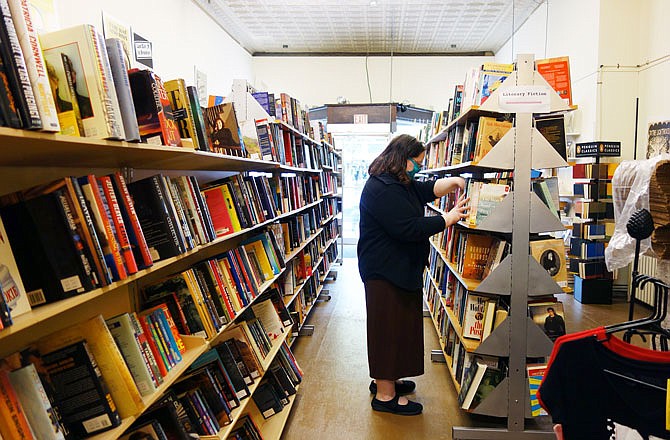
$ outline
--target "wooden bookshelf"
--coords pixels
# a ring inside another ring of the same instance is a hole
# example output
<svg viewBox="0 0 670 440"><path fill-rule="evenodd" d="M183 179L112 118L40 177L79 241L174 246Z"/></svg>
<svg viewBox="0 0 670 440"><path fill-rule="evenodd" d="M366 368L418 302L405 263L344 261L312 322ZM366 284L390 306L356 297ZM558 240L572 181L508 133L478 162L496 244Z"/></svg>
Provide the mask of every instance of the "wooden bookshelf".
<svg viewBox="0 0 670 440"><path fill-rule="evenodd" d="M232 410L230 415L231 419L231 423L223 427L216 436L202 435L198 437L203 440L215 440L226 439L235 426L237 422L243 414L247 413L247 407L253 399L252 397L265 373L276 356L284 342L292 330L292 325L284 329L285 331L281 337L274 342L272 348L266 357L266 358L261 361L261 366L263 370L263 374L255 380L253 384L249 388L250 395L246 398L240 401L240 406Z"/></svg>
<svg viewBox="0 0 670 440"><path fill-rule="evenodd" d="M291 165L278 164L277 166L276 164L276 169L286 172L302 172L315 173L319 173L322 171L319 169L308 168L289 166Z"/></svg>
<svg viewBox="0 0 670 440"><path fill-rule="evenodd" d="M182 356L182 360L165 376L163 382L156 391L149 395L143 397L143 410L145 410L160 399L165 392L188 368L199 356L209 349L209 344L201 337L186 335L180 335L187 350ZM138 417L135 416L124 419L121 425L111 430L96 435L88 438L96 440L110 440L118 438Z"/></svg>

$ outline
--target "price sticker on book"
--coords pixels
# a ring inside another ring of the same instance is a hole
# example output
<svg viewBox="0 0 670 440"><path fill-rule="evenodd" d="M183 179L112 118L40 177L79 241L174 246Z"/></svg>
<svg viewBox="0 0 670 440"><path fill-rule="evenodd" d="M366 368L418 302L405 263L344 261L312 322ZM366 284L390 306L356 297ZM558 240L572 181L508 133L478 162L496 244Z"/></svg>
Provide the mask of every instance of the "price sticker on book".
<svg viewBox="0 0 670 440"><path fill-rule="evenodd" d="M500 90L499 99L499 106L500 110L512 113L545 113L550 112L550 89L545 86L536 86L531 85L527 86L514 86Z"/></svg>

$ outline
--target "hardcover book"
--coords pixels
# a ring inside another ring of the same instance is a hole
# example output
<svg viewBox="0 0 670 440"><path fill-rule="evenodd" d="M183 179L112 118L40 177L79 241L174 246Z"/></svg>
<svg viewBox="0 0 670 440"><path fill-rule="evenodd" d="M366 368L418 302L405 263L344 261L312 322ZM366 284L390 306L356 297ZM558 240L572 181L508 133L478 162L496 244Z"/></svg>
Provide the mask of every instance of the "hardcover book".
<svg viewBox="0 0 670 440"><path fill-rule="evenodd" d="M73 83L86 137L124 139L124 129L117 96L104 41L93 25L80 25L58 31L40 34L40 40L47 60L53 54L65 54L72 63Z"/></svg>
<svg viewBox="0 0 670 440"><path fill-rule="evenodd" d="M115 38L110 38L105 40L111 72L120 109L123 124L125 140L129 142L140 142L140 136L128 74L128 63L121 39Z"/></svg>
<svg viewBox="0 0 670 440"><path fill-rule="evenodd" d="M566 334L565 316L562 302L556 301L557 302L532 303L528 305L529 313L531 318L545 333L553 342L559 337Z"/></svg>
<svg viewBox="0 0 670 440"><path fill-rule="evenodd" d="M549 274L560 287L567 287L568 283L566 262L565 255L565 246L562 239L550 239L546 240L531 241L530 244L532 255Z"/></svg>
<svg viewBox="0 0 670 440"><path fill-rule="evenodd" d="M23 408L27 420L36 438L40 440L65 440L64 433L59 421L54 415L52 405L47 395L34 364L30 364L19 369L13 371L9 373L9 379Z"/></svg>
<svg viewBox="0 0 670 440"><path fill-rule="evenodd" d="M37 32L33 24L30 9L30 2L26 0L9 0L9 6L18 39L25 59L25 63L42 124L43 131L59 132L60 128L54 100L50 88L49 80Z"/></svg>
<svg viewBox="0 0 670 440"><path fill-rule="evenodd" d="M130 183L128 189L133 199L136 213L147 243L151 257L154 262L179 255L184 251L177 230L179 226L173 212L169 207L170 202L169 197L164 188L161 175L156 175Z"/></svg>
<svg viewBox="0 0 670 440"><path fill-rule="evenodd" d="M214 106L205 108L204 113L205 125L210 146L212 151L229 155L245 157L240 138L238 121L232 103L222 103Z"/></svg>
<svg viewBox="0 0 670 440"><path fill-rule="evenodd" d="M499 121L494 118L481 116L479 120L476 145L474 155L473 162L480 162L486 155L497 143L512 127L512 123L507 121Z"/></svg>
<svg viewBox="0 0 670 440"><path fill-rule="evenodd" d="M29 72L13 20L9 5L7 0L0 0L0 51L9 81L9 88L13 96L21 123L21 128L32 129L42 129L42 124L37 103L30 80Z"/></svg>
<svg viewBox="0 0 670 440"><path fill-rule="evenodd" d="M567 105L572 105L572 94L569 59L568 57L557 57L548 59L536 60L535 63L537 72L540 73L549 84L559 95Z"/></svg>
<svg viewBox="0 0 670 440"><path fill-rule="evenodd" d="M128 73L138 125L142 142L154 145L181 146L181 138L172 114L172 109L166 92L160 77L150 70L131 69Z"/></svg>
<svg viewBox="0 0 670 440"><path fill-rule="evenodd" d="M113 428L121 423L121 419L116 409L113 397L110 393L106 380L101 373L95 357L92 353L86 341L81 341L43 354L42 359L49 381L55 392L55 400L64 422L72 434L81 438Z"/></svg>
<svg viewBox="0 0 670 440"><path fill-rule="evenodd" d="M9 439L32 440L39 440L34 436L20 401L9 379L9 372L4 368L0 370L0 437Z"/></svg>
<svg viewBox="0 0 670 440"><path fill-rule="evenodd" d="M36 345L40 353L47 353L56 351L64 347L78 343L85 339L88 347L108 387L111 398L116 406L120 417L125 418L136 415L142 410L143 402L140 394L120 351L103 318L101 315L65 328L40 339Z"/></svg>
<svg viewBox="0 0 670 440"><path fill-rule="evenodd" d="M471 339L481 340L484 327L484 321L486 305L489 298L485 296L477 295L468 292L462 320L463 337Z"/></svg>
<svg viewBox="0 0 670 440"><path fill-rule="evenodd" d="M171 106L174 119L179 131L181 138L186 138L191 139L194 149L202 149L199 143L199 139L196 133L196 128L194 115L189 100L186 85L184 80L180 78L165 82L165 89Z"/></svg>

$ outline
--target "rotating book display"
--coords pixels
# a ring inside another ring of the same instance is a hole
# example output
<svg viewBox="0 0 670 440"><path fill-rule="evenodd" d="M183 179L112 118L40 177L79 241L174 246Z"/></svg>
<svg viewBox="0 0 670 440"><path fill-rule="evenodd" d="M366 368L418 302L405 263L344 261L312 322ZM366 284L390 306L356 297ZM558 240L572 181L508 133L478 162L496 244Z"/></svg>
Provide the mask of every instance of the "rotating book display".
<svg viewBox="0 0 670 440"><path fill-rule="evenodd" d="M429 305L447 363L459 395L461 407L477 414L507 418L507 427L498 429L454 427L454 439L487 438L553 438L553 432L526 430L525 419L532 416L526 366L551 354L552 342L539 326L529 318L528 302L547 298L564 291L531 254L531 236L565 229L557 217L531 189L531 170L569 166L533 125L533 114L563 112L571 109L536 70L532 55L519 55L514 70L480 106L462 109L444 130L429 140L427 159L430 167L423 174L444 175L470 174L467 185L470 201L470 217L432 239L430 266L425 278L426 301ZM474 122L481 128L489 125L499 131L499 139L491 149L484 148ZM426 208L436 214L450 210L456 200L454 195ZM432 161L435 157L452 157L445 162ZM431 154L435 148L444 150L443 154ZM520 102L532 95L541 97Z"/></svg>

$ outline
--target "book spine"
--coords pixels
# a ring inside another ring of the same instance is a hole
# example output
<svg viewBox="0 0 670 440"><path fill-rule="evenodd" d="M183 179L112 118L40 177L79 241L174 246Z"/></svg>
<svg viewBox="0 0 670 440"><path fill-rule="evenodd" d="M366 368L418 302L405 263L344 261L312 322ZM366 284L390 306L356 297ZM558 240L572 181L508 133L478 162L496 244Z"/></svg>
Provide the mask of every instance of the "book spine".
<svg viewBox="0 0 670 440"><path fill-rule="evenodd" d="M43 56L37 33L33 25L30 9L29 0L10 0L9 5L18 39L24 55L29 77L42 123L43 131L59 132L60 128L55 104L51 90Z"/></svg>
<svg viewBox="0 0 670 440"><path fill-rule="evenodd" d="M160 308L167 324L169 330L174 340L178 353L182 354L186 352L186 348L179 334L179 332L172 316L166 304L161 304Z"/></svg>
<svg viewBox="0 0 670 440"><path fill-rule="evenodd" d="M209 241L216 239L216 234L214 231L214 227L212 224L212 217L207 207L207 203L205 203L205 199L199 186L195 176L188 176L190 187L193 197L197 202L203 219L203 223L209 237Z"/></svg>
<svg viewBox="0 0 670 440"><path fill-rule="evenodd" d="M76 178L69 178L68 185L72 190L77 199L74 203L78 203L74 210L81 210L81 215L85 224L81 225L84 229L84 236L90 236L89 241L93 253L92 258L95 264L100 285L104 286L110 284L112 280L111 274L105 262L105 256L103 252L102 246L98 237L91 213L88 208L87 201L82 191L81 187Z"/></svg>
<svg viewBox="0 0 670 440"><path fill-rule="evenodd" d="M147 242L142 231L142 227L136 214L133 201L127 187L124 177L120 172L117 172L109 177L112 178L116 192L119 196L121 211L124 220L130 227L128 230L131 244L135 257L136 262L139 262L138 267L143 269L153 265L153 260L151 256Z"/></svg>
<svg viewBox="0 0 670 440"><path fill-rule="evenodd" d="M15 391L12 386L9 377L9 373L4 369L0 371L0 434L3 438L21 440L31 440L35 438Z"/></svg>
<svg viewBox="0 0 670 440"><path fill-rule="evenodd" d="M108 203L113 222L117 235L127 273L127 274L133 274L139 271L134 257L124 221L114 189L112 179L108 176L104 176L99 178L103 190Z"/></svg>
<svg viewBox="0 0 670 440"><path fill-rule="evenodd" d="M124 139L124 129L115 86L112 77L111 69L104 40L92 25L86 25L90 34L90 40L95 58L95 67L98 78L100 88L99 93L99 97L102 103L103 116L107 127L104 137L116 139Z"/></svg>
<svg viewBox="0 0 670 440"><path fill-rule="evenodd" d="M210 150L206 135L206 130L204 122L204 118L197 93L197 89L193 86L187 86L187 92L193 118L195 131L198 141L198 149L205 151L210 151Z"/></svg>
<svg viewBox="0 0 670 440"><path fill-rule="evenodd" d="M167 199L167 195L162 184L162 177L158 175L152 177L151 180L155 193L159 199L159 203L165 208L166 212L165 220L169 230L170 235L174 244L178 250L178 253L183 253L185 250L183 243L177 230L176 220L173 215L171 215L170 203Z"/></svg>
<svg viewBox="0 0 670 440"><path fill-rule="evenodd" d="M196 240L196 244L206 244L209 240L203 224L202 214L196 201L190 188L190 184L189 179L185 176L181 176L174 178L170 178L173 186L177 191L192 231Z"/></svg>
<svg viewBox="0 0 670 440"><path fill-rule="evenodd" d="M115 38L105 39L109 64L118 102L124 130L124 136L126 141L135 142L140 140L140 135L128 75L128 67L126 63L125 54L121 40Z"/></svg>
<svg viewBox="0 0 670 440"><path fill-rule="evenodd" d="M151 317L156 324L163 339L165 346L173 360L175 367L182 359L181 352L173 335L167 320L165 313L160 307L152 312Z"/></svg>
<svg viewBox="0 0 670 440"><path fill-rule="evenodd" d="M3 123L7 126L13 128L21 128L22 125L17 103L12 93L10 85L10 75L9 70L12 67L4 61L4 53L6 46L0 39L0 110L4 120Z"/></svg>
<svg viewBox="0 0 670 440"><path fill-rule="evenodd" d="M10 78L14 77L12 82L15 88L15 96L16 100L19 104L19 110L22 120L22 127L28 129L42 129L42 123L30 80L23 53L13 22L8 0L0 0L0 11L2 14L2 21L0 25L0 33L2 34L3 44L9 50L11 59L6 59L5 64L11 66L10 72Z"/></svg>
<svg viewBox="0 0 670 440"><path fill-rule="evenodd" d="M136 343L140 351L147 370L149 374L154 387L158 387L162 382L162 377L153 357L153 353L152 353L143 330L134 311L128 314L130 325L131 325Z"/></svg>
<svg viewBox="0 0 670 440"><path fill-rule="evenodd" d="M161 376L164 378L172 367L166 356L164 349L160 342L155 328L147 315L139 315L138 319L147 338L150 348L153 353L160 371Z"/></svg>
<svg viewBox="0 0 670 440"><path fill-rule="evenodd" d="M38 374L34 364L31 364L9 373L9 378L24 411L27 420L36 438L47 440L64 440L65 438L63 430L59 420L54 414L54 410Z"/></svg>
<svg viewBox="0 0 670 440"><path fill-rule="evenodd" d="M56 193L63 217L70 232L74 247L77 251L83 272L82 275L81 284L86 291L91 290L96 287L96 278L90 260L84 251L85 245L76 225L72 207L64 189L59 189ZM72 280L75 284L79 284L79 281Z"/></svg>
<svg viewBox="0 0 670 440"><path fill-rule="evenodd" d="M101 213L105 218L104 222L105 230L110 244L113 260L108 262L111 268L115 280L122 280L127 278L126 268L123 261L122 251L116 231L113 225L113 215L107 198L102 187L102 183L95 176L91 175L89 180L94 191L97 191L97 198L98 202L101 207Z"/></svg>
<svg viewBox="0 0 670 440"><path fill-rule="evenodd" d="M139 341L145 354L145 356L149 361L150 366L156 385L160 385L163 381L164 376L167 374L167 370L163 364L159 354L158 349L152 339L151 334L147 332L148 328L142 317L137 315L134 311L130 315L130 316Z"/></svg>
<svg viewBox="0 0 670 440"><path fill-rule="evenodd" d="M155 391L154 383L149 370L142 355L141 349L137 343L134 330L130 321L128 314L107 320L107 325L129 369L135 383L141 395L145 396Z"/></svg>
<svg viewBox="0 0 670 440"><path fill-rule="evenodd" d="M192 230L186 215L186 212L181 199L180 194L173 181L168 176L163 176L163 184L167 194L169 194L171 203L170 207L171 207L177 221L181 226L178 230L183 241L185 249L193 249L195 246L194 236L196 232Z"/></svg>
<svg viewBox="0 0 670 440"><path fill-rule="evenodd" d="M179 133L182 138L191 138L193 146L196 150L200 150L199 140L196 132L193 112L188 99L186 87L184 80L180 78L168 81L164 84L172 109L173 117L178 128Z"/></svg>
<svg viewBox="0 0 670 440"><path fill-rule="evenodd" d="M213 275L219 291L224 302L226 309L231 320L235 318L236 314L231 302L227 288L222 278L222 274L220 272L220 268L216 261L210 260L207 262L211 272Z"/></svg>
<svg viewBox="0 0 670 440"><path fill-rule="evenodd" d="M151 74L154 80L159 106L160 104L159 120L165 144L169 146L182 146L181 137L180 137L178 128L173 116L169 99L163 83L160 77L154 73Z"/></svg>

